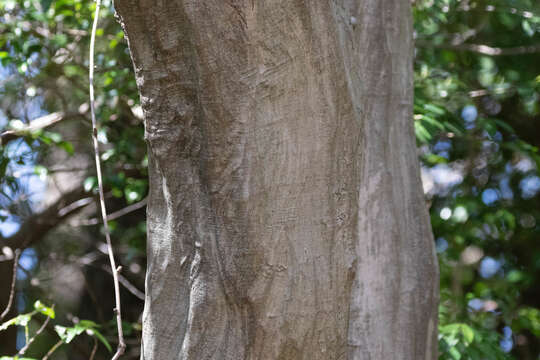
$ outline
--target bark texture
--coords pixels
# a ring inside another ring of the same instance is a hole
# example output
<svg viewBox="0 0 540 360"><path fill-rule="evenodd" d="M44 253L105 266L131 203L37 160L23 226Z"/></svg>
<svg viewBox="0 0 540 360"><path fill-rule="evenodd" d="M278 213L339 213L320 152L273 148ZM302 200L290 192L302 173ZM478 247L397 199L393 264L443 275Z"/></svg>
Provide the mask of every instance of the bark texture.
<svg viewBox="0 0 540 360"><path fill-rule="evenodd" d="M150 192L148 207L148 262L143 330L142 359L229 360L435 359L438 276L429 221L421 187L412 122L412 26L408 0L115 0L115 6L129 42L144 113L149 154Z"/></svg>

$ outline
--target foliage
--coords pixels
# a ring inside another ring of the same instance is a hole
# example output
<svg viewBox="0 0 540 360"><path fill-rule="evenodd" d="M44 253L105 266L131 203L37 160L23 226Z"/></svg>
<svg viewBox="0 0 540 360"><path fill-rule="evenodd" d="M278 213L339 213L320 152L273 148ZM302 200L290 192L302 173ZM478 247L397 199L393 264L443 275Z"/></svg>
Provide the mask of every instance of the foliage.
<svg viewBox="0 0 540 360"><path fill-rule="evenodd" d="M95 2L79 0L32 1L24 0L6 0L0 2L0 128L2 134L0 156L0 247L20 246L17 237L33 221L53 224L31 248L26 250L21 257L17 287L19 291L18 307L24 312L35 298L52 299L56 304L60 324L73 319L75 325L71 327L56 326L55 331L66 345L59 348L56 353L68 352L73 359L82 354L72 355L74 341L77 348L88 348L82 358L88 358L92 345L74 335L87 334L97 338L109 349L108 338L114 339L113 307L108 300L108 283L110 276L106 271L106 255L101 250L99 212L96 199L97 187L91 147L91 132L88 99L88 55L90 35ZM126 265L122 276L136 288L143 288L144 249L145 243L144 200L148 189L146 149L141 110L127 45L120 27L113 17L112 1L104 0L96 40L96 69L95 73L97 117L99 122L98 138L101 144L105 187L109 212L121 211L123 216L110 222L119 262ZM127 291L124 295L127 323L135 342L140 333L139 317L143 303ZM47 333L31 345L31 350L40 355L58 340ZM31 312L15 318L13 325L20 325ZM24 345L24 331L18 331L19 347ZM122 213L127 205L143 205ZM68 271L64 271L65 264L76 264ZM77 316L93 319L78 321ZM98 351L97 358L108 356ZM0 291L8 291L2 283ZM52 124L42 126L53 118ZM0 350L4 347L0 336Z"/></svg>
<svg viewBox="0 0 540 360"><path fill-rule="evenodd" d="M110 353L112 350L111 346L104 336L97 330L100 327L95 322L88 320L81 320L71 327L67 327L56 325L54 328L56 332L61 340L59 343L69 344L75 337L84 333L99 340L107 349ZM53 307L49 307L45 305L38 299L34 304L34 311L25 314L21 314L7 321L0 325L0 331L4 330L13 325L20 326L24 328L26 343L31 344L32 341L29 336L29 324L35 314L41 314L53 319L55 318L55 312ZM20 357L18 354L13 357L4 356L0 358L5 360L9 359L20 360L31 358ZM39 330L34 334L34 338L40 335L41 331Z"/></svg>
<svg viewBox="0 0 540 360"><path fill-rule="evenodd" d="M528 55L526 48L540 45L540 8L538 3L526 0L512 1L483 1L427 0L418 1L414 9L417 46L415 64L415 127L423 164L423 177L429 200L441 271L441 307L439 344L442 359L536 359L539 349L538 334L535 330L538 303L536 287L540 274L540 248L535 239L540 231L538 202L540 157L538 151L540 136L534 129L538 126L540 111L538 104L538 48Z"/></svg>
<svg viewBox="0 0 540 360"><path fill-rule="evenodd" d="M72 327L66 327L58 325L55 326L55 330L62 341L68 344L77 336L85 333L90 336L95 336L98 340L102 342L105 347L106 347L110 353L112 350L111 346L101 333L96 329L100 326L94 322L89 320L81 320Z"/></svg>

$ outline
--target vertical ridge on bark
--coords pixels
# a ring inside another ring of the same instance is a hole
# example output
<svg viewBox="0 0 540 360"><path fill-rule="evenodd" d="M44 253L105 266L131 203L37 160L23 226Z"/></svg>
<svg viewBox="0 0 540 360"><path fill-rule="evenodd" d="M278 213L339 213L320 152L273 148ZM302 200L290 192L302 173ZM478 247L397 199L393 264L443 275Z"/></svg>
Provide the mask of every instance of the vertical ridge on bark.
<svg viewBox="0 0 540 360"><path fill-rule="evenodd" d="M427 212L423 201L411 119L412 99L412 64L411 23L408 1L372 0L238 0L216 1L176 0L115 0L115 6L130 46L144 113L149 154L150 194L148 206L148 261L142 359L236 359L331 359L435 359L437 272Z"/></svg>

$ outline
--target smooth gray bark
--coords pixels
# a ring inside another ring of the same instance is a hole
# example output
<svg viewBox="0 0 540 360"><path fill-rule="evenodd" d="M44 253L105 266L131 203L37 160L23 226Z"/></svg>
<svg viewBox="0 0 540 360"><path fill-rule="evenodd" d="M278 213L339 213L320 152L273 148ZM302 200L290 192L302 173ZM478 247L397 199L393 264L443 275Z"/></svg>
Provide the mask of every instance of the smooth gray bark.
<svg viewBox="0 0 540 360"><path fill-rule="evenodd" d="M409 0L116 0L115 5L129 43L144 111L149 155L150 195L148 206L148 262L143 330L142 360L180 359L185 360L220 359L233 360L436 359L438 273L429 221L421 187L412 120L412 29Z"/></svg>

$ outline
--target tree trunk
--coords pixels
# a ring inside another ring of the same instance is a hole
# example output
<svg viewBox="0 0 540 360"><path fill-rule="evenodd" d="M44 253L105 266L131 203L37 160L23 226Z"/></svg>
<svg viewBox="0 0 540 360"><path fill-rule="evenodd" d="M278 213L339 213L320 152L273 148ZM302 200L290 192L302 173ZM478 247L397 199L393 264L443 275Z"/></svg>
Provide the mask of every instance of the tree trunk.
<svg viewBox="0 0 540 360"><path fill-rule="evenodd" d="M116 0L115 5L129 43L144 111L149 155L150 197L148 205L148 262L143 330L142 360L258 359L287 360L387 359L420 360L436 358L438 275L428 215L422 193L412 120L412 24L408 0Z"/></svg>

